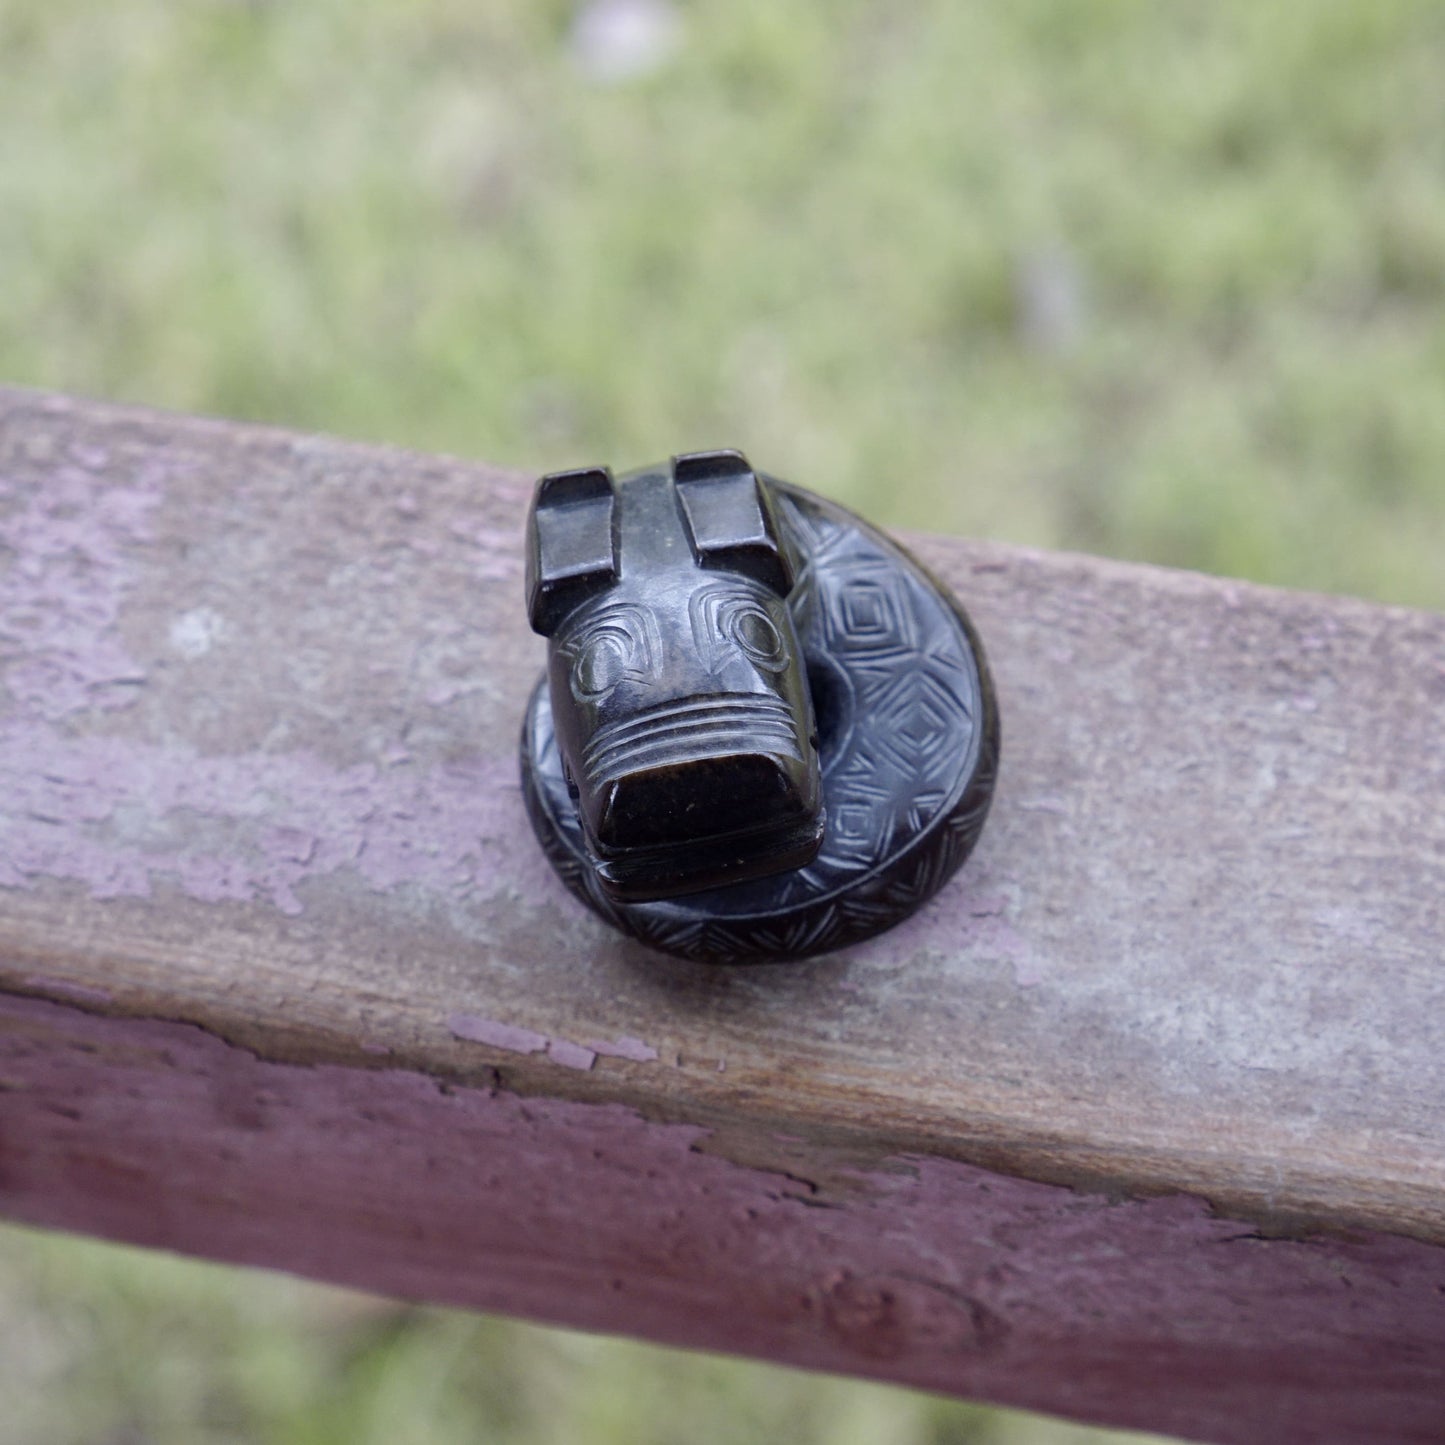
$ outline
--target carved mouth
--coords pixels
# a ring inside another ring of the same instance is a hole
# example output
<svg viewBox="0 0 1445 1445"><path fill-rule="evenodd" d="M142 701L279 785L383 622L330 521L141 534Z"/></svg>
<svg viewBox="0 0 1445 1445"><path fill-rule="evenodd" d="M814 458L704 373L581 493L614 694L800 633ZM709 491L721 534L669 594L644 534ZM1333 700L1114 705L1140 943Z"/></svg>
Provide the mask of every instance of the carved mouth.
<svg viewBox="0 0 1445 1445"><path fill-rule="evenodd" d="M802 763L802 743L791 711L781 699L768 694L736 694L724 697L686 699L661 704L599 729L583 749L582 772L588 787L597 790L630 775L743 753Z"/></svg>
<svg viewBox="0 0 1445 1445"><path fill-rule="evenodd" d="M816 760L792 710L779 698L759 693L668 701L603 727L586 745L581 759L579 808L604 888L616 898L658 898L803 865L816 854L822 838L821 793Z"/></svg>

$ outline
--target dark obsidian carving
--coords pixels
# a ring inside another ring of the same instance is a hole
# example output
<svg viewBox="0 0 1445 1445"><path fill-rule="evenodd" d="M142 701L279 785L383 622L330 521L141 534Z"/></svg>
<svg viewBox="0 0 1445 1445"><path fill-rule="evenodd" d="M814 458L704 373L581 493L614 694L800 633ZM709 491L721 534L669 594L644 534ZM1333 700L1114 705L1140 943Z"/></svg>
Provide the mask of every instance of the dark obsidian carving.
<svg viewBox="0 0 1445 1445"><path fill-rule="evenodd" d="M677 458L669 471L644 471L618 482L601 469L550 475L539 483L528 531L528 604L532 626L549 638L550 699L557 745L598 882L611 901L658 899L776 873L808 864L818 852L824 826L817 740L801 652L787 600L794 587L795 564L767 492L740 453L717 452Z"/></svg>
<svg viewBox="0 0 1445 1445"><path fill-rule="evenodd" d="M754 473L741 453L721 451L689 455L618 478L599 468L554 474L539 482L527 534L527 599L532 626L549 639L549 667L528 708L522 744L523 791L538 838L569 888L610 922L661 949L714 963L796 958L853 943L891 926L937 890L966 858L984 822L998 762L999 718L981 646L960 606L910 555L851 513L802 490Z"/></svg>

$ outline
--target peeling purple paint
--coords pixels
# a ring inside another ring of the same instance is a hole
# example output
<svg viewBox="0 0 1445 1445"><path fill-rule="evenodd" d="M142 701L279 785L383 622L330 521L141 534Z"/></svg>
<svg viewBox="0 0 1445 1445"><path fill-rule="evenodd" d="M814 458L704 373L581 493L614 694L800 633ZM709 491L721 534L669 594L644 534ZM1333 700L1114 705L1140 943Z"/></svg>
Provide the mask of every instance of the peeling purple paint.
<svg viewBox="0 0 1445 1445"><path fill-rule="evenodd" d="M113 631L127 584L126 549L148 538L150 514L163 498L164 468L152 462L135 470L129 486L120 486L73 465L60 465L48 476L43 489L5 485L3 495L16 500L0 514L0 556L13 553L13 560L0 567L0 681L22 715L54 721L86 709L124 707L135 699L133 689L145 675Z"/></svg>
<svg viewBox="0 0 1445 1445"><path fill-rule="evenodd" d="M305 881L349 868L379 890L420 883L455 896L481 887L550 886L527 852L500 847L502 838L526 835L513 759L460 763L423 772L362 764L340 770L306 754L247 754L205 758L180 745L165 747L105 736L69 736L45 724L0 721L0 886L25 886L45 876L80 881L97 897L150 896L155 883L168 880L202 901L266 899L286 914L302 911L297 888ZM203 852L182 822L188 814L226 822L232 829L224 855Z"/></svg>
<svg viewBox="0 0 1445 1445"><path fill-rule="evenodd" d="M507 582L519 579L522 573L522 555L519 536L516 532L465 522L454 522L450 528L451 533L458 538L472 544L477 554L475 573L482 580Z"/></svg>
<svg viewBox="0 0 1445 1445"><path fill-rule="evenodd" d="M447 1017L447 1028L457 1038L521 1054L533 1054L545 1051L549 1059L567 1068L582 1071L591 1070L597 1056L595 1050L564 1039L552 1038L532 1030L493 1019L462 1013L453 1013Z"/></svg>
<svg viewBox="0 0 1445 1445"><path fill-rule="evenodd" d="M173 461L148 459L95 476L112 459L104 448L85 448L47 474L43 484L0 482L0 748L0 887L28 887L47 877L79 882L96 898L146 897L165 884L205 902L266 901L286 915L300 914L304 882L350 869L377 890L419 884L455 898L485 890L553 888L551 874L526 852L500 844L526 830L513 758L463 759L428 770L400 768L412 755L397 742L386 747L380 762L338 768L301 751L204 756L185 746L81 730L65 725L87 711L104 711L133 703L144 673L118 636L122 607L135 581ZM459 683L446 700L467 690Z"/></svg>
<svg viewBox="0 0 1445 1445"><path fill-rule="evenodd" d="M484 685L474 679L462 678L440 684L429 691L425 699L428 704L434 707L445 707L459 698L482 690Z"/></svg>
<svg viewBox="0 0 1445 1445"><path fill-rule="evenodd" d="M1064 816L1069 813L1069 807L1063 799L1047 797L1018 799L1013 805L1018 809L1025 812L1040 812Z"/></svg>
<svg viewBox="0 0 1445 1445"><path fill-rule="evenodd" d="M622 1036L610 1042L595 1040L588 1041L587 1047L598 1055L623 1059L639 1063L653 1062L659 1058L657 1050L648 1045L642 1040L632 1036Z"/></svg>
<svg viewBox="0 0 1445 1445"><path fill-rule="evenodd" d="M534 1031L495 1020L463 1013L452 1013L446 1021L449 1030L456 1038L487 1045L506 1051L527 1054L542 1052L548 1045L549 1041L546 1035Z"/></svg>
<svg viewBox="0 0 1445 1445"><path fill-rule="evenodd" d="M40 975L33 975L24 979L24 985L38 990L50 996L74 1001L78 1003L106 1005L113 1001L113 997L107 990Z"/></svg>
<svg viewBox="0 0 1445 1445"><path fill-rule="evenodd" d="M974 864L966 875L953 885L950 907L927 906L869 945L875 958L909 961L924 951L956 956L962 951L980 959L995 959L1010 966L1019 987L1032 987L1043 981L1045 976L1038 952L1011 921L1018 913L1017 888L990 875L986 866Z"/></svg>
<svg viewBox="0 0 1445 1445"><path fill-rule="evenodd" d="M108 448L94 444L74 443L70 448L69 454L75 463L89 471L102 472L110 465L110 452Z"/></svg>
<svg viewBox="0 0 1445 1445"><path fill-rule="evenodd" d="M594 1050L563 1039L554 1038L548 1041L547 1049L548 1057L561 1065L581 1071L587 1071L592 1068L597 1056Z"/></svg>
<svg viewBox="0 0 1445 1445"><path fill-rule="evenodd" d="M186 1024L98 1017L43 1001L0 997L0 1058L20 1088L6 1096L6 1150L0 1209L21 1219L323 1277L351 1285L951 1391L1104 1421L1247 1445L1437 1440L1445 1378L1445 1249L1372 1233L1344 1239L1271 1240L1183 1195L1123 1202L1011 1178L948 1159L904 1155L863 1170L843 1156L850 1185L798 1194L796 1177L837 1175L827 1145L791 1134L785 1173L729 1160L705 1126L650 1121L618 1103L584 1103L457 1086L409 1070L268 1063Z"/></svg>

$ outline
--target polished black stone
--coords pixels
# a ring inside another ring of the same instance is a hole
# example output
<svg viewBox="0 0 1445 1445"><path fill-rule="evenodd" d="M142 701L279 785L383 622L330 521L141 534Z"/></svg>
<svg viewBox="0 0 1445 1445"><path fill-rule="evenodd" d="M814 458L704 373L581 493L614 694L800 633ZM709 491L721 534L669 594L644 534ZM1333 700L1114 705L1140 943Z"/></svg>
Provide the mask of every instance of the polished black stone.
<svg viewBox="0 0 1445 1445"><path fill-rule="evenodd" d="M770 495L738 452L717 452L678 458L669 470L637 472L616 482L604 469L558 474L541 480L529 523L527 586L531 624L549 638L550 699L559 749L600 885L613 900L649 899L690 892L800 867L816 856L823 834L821 782L812 706L788 599L795 583L792 551L780 535Z"/></svg>
<svg viewBox="0 0 1445 1445"><path fill-rule="evenodd" d="M569 888L609 921L661 949L716 963L799 957L856 942L893 924L933 893L961 865L983 825L998 763L998 712L980 644L960 606L907 552L851 513L799 489L754 474L738 452L697 454L617 479L600 469L554 475L540 482L528 534L528 602L533 625L550 639L548 672L529 704L522 745L523 790L538 837Z"/></svg>

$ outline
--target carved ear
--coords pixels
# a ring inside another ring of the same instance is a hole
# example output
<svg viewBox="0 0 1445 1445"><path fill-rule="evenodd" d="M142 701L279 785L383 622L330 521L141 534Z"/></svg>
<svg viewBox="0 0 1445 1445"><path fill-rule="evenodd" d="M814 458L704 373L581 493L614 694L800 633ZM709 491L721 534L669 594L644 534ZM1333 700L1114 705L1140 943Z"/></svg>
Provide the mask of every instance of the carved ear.
<svg viewBox="0 0 1445 1445"><path fill-rule="evenodd" d="M618 577L615 485L609 468L595 467L548 474L539 480L528 517L526 543L526 592L529 620L534 631L549 637L569 611L588 597L612 585Z"/></svg>
<svg viewBox="0 0 1445 1445"><path fill-rule="evenodd" d="M757 579L785 598L792 591L795 570L787 541L776 517L768 488L762 484L741 452L729 449L680 455L673 458L674 477L681 510L696 558L706 568L741 572Z"/></svg>

